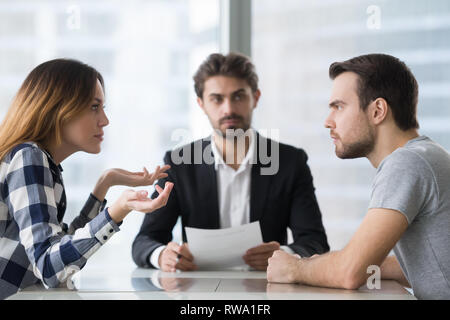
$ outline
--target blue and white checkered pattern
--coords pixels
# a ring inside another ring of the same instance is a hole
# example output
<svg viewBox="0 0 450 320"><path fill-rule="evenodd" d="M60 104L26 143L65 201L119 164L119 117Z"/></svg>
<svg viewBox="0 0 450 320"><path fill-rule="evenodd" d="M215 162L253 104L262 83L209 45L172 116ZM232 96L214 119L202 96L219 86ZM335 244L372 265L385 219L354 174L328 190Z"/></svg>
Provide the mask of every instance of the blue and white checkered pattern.
<svg viewBox="0 0 450 320"><path fill-rule="evenodd" d="M34 142L19 144L1 160L0 167L0 299L4 299L20 290L41 280L46 287L58 287L67 283L71 276L85 265L88 258L120 228L112 220L105 206L107 200L100 202L91 194L78 217L68 226L62 222L66 207L66 197L61 173L62 167L55 164L49 153L42 149Z"/></svg>

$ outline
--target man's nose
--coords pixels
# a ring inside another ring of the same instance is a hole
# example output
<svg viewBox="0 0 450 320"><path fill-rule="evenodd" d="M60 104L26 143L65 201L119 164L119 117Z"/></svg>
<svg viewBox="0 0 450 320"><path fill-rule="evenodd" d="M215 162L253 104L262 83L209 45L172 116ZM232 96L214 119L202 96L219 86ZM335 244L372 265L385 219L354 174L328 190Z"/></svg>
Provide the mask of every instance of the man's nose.
<svg viewBox="0 0 450 320"><path fill-rule="evenodd" d="M332 113L330 113L325 120L324 124L325 128L329 129L333 129L337 126L335 126L335 122L332 116Z"/></svg>
<svg viewBox="0 0 450 320"><path fill-rule="evenodd" d="M232 114L234 110L233 105L230 99L226 98L223 103L222 108L223 113L226 115Z"/></svg>

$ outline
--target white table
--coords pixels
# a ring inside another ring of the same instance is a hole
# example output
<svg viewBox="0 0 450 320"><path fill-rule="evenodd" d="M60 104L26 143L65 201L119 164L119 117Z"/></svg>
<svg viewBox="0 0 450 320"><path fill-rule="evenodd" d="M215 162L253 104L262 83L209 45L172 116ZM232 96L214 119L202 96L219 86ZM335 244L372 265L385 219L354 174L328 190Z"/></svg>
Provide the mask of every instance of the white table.
<svg viewBox="0 0 450 320"><path fill-rule="evenodd" d="M73 277L74 291L64 288L46 289L41 285L32 286L10 297L9 300L37 299L42 300L50 299L87 300L134 300L138 299L153 300L305 300L331 300L335 299L344 300L412 300L416 298L395 281L382 280L380 289L368 289L365 285L358 290L348 290L321 288L294 284L287 284L267 283L265 272L251 271L202 271L167 273L152 269L132 268L111 268L110 270L86 268ZM153 285L152 278L157 279L166 289L161 289Z"/></svg>

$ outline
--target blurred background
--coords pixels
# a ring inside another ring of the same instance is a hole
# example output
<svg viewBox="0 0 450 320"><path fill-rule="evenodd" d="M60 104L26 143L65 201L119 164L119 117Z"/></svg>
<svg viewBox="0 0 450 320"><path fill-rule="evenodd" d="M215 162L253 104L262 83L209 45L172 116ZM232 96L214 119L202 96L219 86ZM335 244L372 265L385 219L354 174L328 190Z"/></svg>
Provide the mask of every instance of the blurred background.
<svg viewBox="0 0 450 320"><path fill-rule="evenodd" d="M77 153L62 163L68 203L65 222L69 223L77 215L103 170L116 166L138 172L144 165L151 171L161 162L165 151L211 133L209 122L196 104L192 76L200 64L210 53L238 51L251 56L259 76L262 96L254 115L253 126L258 130L279 130L279 141L303 148L307 152L325 227L332 251L340 249L347 243L366 213L375 170L367 159L341 160L335 156L333 144L323 123L327 114L331 82L327 76L330 63L366 53L387 53L398 57L411 68L419 83L419 98L418 115L421 134L428 135L450 152L450 0L392 0L387 1L341 0L128 0L83 0L75 1L53 0L0 0L0 117L4 116L14 95L29 72L37 65L49 59L64 57L78 59L95 67L104 75L106 87L106 112L111 124L105 129L105 138L100 155ZM131 257L131 244L141 224L144 214L133 212L125 220L120 232L92 257L88 265L94 268L106 262L134 267ZM113 187L106 197L111 202L123 191L122 187ZM181 240L180 224L174 230L174 241ZM177 136L180 132L186 135L182 140Z"/></svg>

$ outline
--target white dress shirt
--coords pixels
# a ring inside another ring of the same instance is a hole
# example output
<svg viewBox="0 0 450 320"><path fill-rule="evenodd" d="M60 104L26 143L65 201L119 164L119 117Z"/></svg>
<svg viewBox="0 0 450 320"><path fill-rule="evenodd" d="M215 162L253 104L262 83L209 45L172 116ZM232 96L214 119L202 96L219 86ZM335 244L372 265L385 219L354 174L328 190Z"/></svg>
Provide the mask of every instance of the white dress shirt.
<svg viewBox="0 0 450 320"><path fill-rule="evenodd" d="M250 223L250 212L251 176L252 164L257 162L255 160L257 150L256 145L256 134L253 129L249 129L250 133L250 142L248 151L239 168L235 170L230 166L226 164L214 141L213 135L211 138L211 148L214 156L217 184L220 219L220 228L228 228ZM150 259L150 263L157 268L160 268L158 261L160 253L166 246L160 246L152 252ZM289 253L294 253L292 249L286 246L280 248Z"/></svg>
<svg viewBox="0 0 450 320"><path fill-rule="evenodd" d="M250 193L252 162L255 157L256 147L254 130L250 129L250 142L248 151L237 170L226 164L221 153L218 149L212 137L212 144L211 148L213 153L215 162L214 164L216 172L220 220L220 228L228 228L242 225L250 222Z"/></svg>

